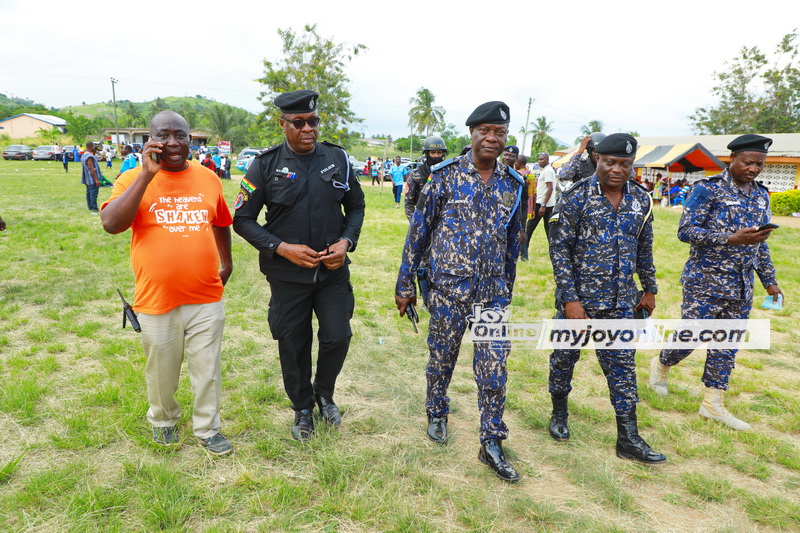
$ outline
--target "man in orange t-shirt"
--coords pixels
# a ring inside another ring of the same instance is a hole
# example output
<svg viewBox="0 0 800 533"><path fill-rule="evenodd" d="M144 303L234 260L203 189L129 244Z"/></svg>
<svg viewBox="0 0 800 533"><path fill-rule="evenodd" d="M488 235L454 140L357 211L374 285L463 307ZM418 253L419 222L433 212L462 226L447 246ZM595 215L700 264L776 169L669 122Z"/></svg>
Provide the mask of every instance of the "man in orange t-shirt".
<svg viewBox="0 0 800 533"><path fill-rule="evenodd" d="M194 395L193 432L209 452L218 456L232 452L232 446L220 432L221 345L224 321L223 288L232 272L231 233L232 218L224 198L221 185L215 173L187 162L190 137L185 119L175 112L165 111L155 115L150 122L150 139L143 148L142 167L126 171L117 180L109 200L101 206L101 219L105 230L113 235L132 228L131 261L136 280L135 310L141 323L143 348L147 357L146 378L149 407L147 417L153 427L153 440L164 445L177 444L180 439L175 428L180 418L180 408L174 397L178 385L182 360L186 354Z"/></svg>

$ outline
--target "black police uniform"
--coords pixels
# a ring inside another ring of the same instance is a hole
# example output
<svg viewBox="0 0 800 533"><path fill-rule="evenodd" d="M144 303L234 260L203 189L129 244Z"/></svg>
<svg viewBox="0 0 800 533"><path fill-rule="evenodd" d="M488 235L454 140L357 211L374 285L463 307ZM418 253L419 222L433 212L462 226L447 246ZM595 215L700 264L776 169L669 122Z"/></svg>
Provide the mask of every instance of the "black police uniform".
<svg viewBox="0 0 800 533"><path fill-rule="evenodd" d="M278 340L284 387L295 411L314 408L314 392L329 399L333 397L336 379L343 365L352 335L349 322L354 310L353 290L349 280L348 258L344 267L329 271L323 264L311 269L298 266L275 253L280 243L303 244L320 252L341 239L350 241L350 252L355 249L363 222L365 205L363 192L345 151L334 144L319 141L311 154L299 155L292 152L286 143L271 147L257 156L242 181L240 193L235 203L234 230L260 251L260 267L270 284L269 323L273 338ZM313 387L311 381L312 309L318 318L319 353ZM260 225L257 217L266 205L266 224Z"/></svg>

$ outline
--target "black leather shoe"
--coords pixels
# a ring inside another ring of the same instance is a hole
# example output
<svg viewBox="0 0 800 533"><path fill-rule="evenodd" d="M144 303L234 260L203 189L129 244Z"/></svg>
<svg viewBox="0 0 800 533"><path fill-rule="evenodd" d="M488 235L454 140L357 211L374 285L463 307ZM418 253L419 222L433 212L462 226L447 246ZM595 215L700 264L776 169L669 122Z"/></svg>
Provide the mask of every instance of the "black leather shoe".
<svg viewBox="0 0 800 533"><path fill-rule="evenodd" d="M428 417L428 421L429 423L427 431L427 435L430 440L439 444L443 444L447 442L447 417L446 415L442 417Z"/></svg>
<svg viewBox="0 0 800 533"><path fill-rule="evenodd" d="M292 435L294 439L303 442L308 441L313 436L314 432L313 417L312 418L313 409L305 409L295 412L295 421L291 431Z"/></svg>
<svg viewBox="0 0 800 533"><path fill-rule="evenodd" d="M617 423L618 437L616 445L616 455L621 458L635 461L646 464L656 464L666 462L666 457L662 454L653 451L645 441L639 436L638 432L636 412L635 411L629 414L616 416Z"/></svg>
<svg viewBox="0 0 800 533"><path fill-rule="evenodd" d="M520 476L509 462L507 462L504 456L500 440L487 440L481 447L479 451L478 457L481 462L489 466L500 479L509 482L515 482L519 480Z"/></svg>
<svg viewBox="0 0 800 533"><path fill-rule="evenodd" d="M341 424L341 415L339 410L333 400L315 394L316 399L323 420L331 425L338 426Z"/></svg>
<svg viewBox="0 0 800 533"><path fill-rule="evenodd" d="M561 398L551 397L553 406L552 414L549 426L549 431L552 438L558 441L567 441L570 437L569 429L567 424L568 416L567 397Z"/></svg>

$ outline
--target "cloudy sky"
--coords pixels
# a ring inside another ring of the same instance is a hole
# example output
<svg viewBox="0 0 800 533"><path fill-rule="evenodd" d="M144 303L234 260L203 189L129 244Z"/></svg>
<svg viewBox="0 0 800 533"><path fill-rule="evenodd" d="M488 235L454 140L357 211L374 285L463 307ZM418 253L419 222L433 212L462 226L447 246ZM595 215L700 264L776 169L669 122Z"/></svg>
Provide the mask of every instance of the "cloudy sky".
<svg viewBox="0 0 800 533"><path fill-rule="evenodd" d="M0 65L0 92L56 107L111 100L111 77L118 79L116 98L142 102L160 96L201 95L257 112L261 109L257 79L263 72L263 60L281 61L279 28L301 30L305 24L317 24L317 32L338 42L366 44L368 51L354 58L348 69L353 109L365 121L359 128L368 135L383 133L397 137L407 135L409 100L421 86L430 89L446 112L446 119L463 129L464 120L480 102L503 99L512 109L511 132L516 135L525 123L528 99L534 98L529 120L544 116L553 123L554 137L571 143L589 120L602 120L606 132L634 130L645 136L691 135L689 117L698 106L712 105L713 72L721 70L745 46L757 46L770 55L782 37L800 25L800 1L778 0L770 2L675 0L669 2L608 0L536 2L511 0L504 2L403 1L387 2L244 0L177 2L101 2L92 4L45 0L36 1L0 0L0 47L4 57Z"/></svg>

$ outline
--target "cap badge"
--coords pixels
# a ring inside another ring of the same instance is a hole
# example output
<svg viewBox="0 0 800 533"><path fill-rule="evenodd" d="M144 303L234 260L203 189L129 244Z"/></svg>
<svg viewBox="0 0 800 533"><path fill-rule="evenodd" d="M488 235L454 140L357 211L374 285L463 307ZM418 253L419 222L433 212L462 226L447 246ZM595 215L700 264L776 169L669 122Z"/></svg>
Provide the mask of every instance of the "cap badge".
<svg viewBox="0 0 800 533"><path fill-rule="evenodd" d="M627 141L626 146L626 153L630 154L631 153L633 149L631 144L630 141Z"/></svg>
<svg viewBox="0 0 800 533"><path fill-rule="evenodd" d="M312 110L314 109L315 101L316 100L312 97L309 102L309 109Z"/></svg>
<svg viewBox="0 0 800 533"><path fill-rule="evenodd" d="M507 114L503 111L505 110L501 109L499 111L502 119L505 120L507 119Z"/></svg>
<svg viewBox="0 0 800 533"><path fill-rule="evenodd" d="M770 146L771 142L769 141L764 144L765 151L766 150L768 150Z"/></svg>

